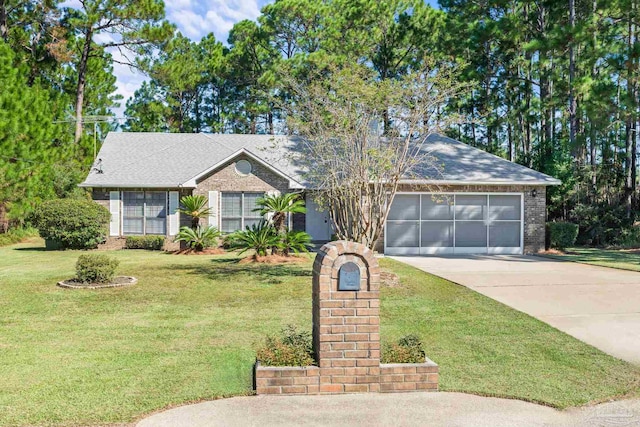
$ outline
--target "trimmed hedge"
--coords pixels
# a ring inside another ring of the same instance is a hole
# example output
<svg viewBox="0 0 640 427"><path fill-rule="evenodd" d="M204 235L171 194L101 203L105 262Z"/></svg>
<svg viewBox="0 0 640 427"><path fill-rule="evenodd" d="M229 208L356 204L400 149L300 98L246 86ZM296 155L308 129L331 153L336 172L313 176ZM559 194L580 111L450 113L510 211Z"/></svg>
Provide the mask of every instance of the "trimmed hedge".
<svg viewBox="0 0 640 427"><path fill-rule="evenodd" d="M165 240L165 236L153 235L147 235L143 236L126 236L125 249L135 249L158 250L162 250L164 245Z"/></svg>
<svg viewBox="0 0 640 427"><path fill-rule="evenodd" d="M34 212L32 218L33 225L37 228L41 236L45 239L58 243L62 249L91 249L106 241L110 217L110 213L107 208L92 201L81 199L57 199L42 203Z"/></svg>
<svg viewBox="0 0 640 427"><path fill-rule="evenodd" d="M556 249L563 250L574 245L578 236L579 226L576 224L565 222L549 222L547 225L547 232L549 236L550 247Z"/></svg>
<svg viewBox="0 0 640 427"><path fill-rule="evenodd" d="M115 276L119 261L113 258L103 254L87 254L79 256L76 265L76 279L80 282L88 284L108 284L112 282Z"/></svg>

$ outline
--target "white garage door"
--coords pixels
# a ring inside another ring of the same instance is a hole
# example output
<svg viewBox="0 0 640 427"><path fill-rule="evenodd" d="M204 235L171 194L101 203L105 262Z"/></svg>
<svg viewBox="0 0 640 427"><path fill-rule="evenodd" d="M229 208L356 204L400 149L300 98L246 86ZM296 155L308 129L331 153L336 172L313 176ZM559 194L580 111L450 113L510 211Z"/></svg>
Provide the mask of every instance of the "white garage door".
<svg viewBox="0 0 640 427"><path fill-rule="evenodd" d="M479 194L475 193L435 194L402 193L395 196L385 227L385 253L390 255L447 254L483 253L496 254L521 254L523 246L523 199L521 193L501 193Z"/></svg>

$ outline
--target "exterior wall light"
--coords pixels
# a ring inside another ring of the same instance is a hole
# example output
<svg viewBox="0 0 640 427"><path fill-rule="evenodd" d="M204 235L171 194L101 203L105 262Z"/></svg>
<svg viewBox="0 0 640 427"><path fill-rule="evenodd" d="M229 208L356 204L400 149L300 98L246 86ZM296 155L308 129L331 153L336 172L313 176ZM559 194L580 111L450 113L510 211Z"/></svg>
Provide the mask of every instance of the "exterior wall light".
<svg viewBox="0 0 640 427"><path fill-rule="evenodd" d="M534 190L531 190L530 194L532 198L538 197L537 196L537 189L532 189Z"/></svg>

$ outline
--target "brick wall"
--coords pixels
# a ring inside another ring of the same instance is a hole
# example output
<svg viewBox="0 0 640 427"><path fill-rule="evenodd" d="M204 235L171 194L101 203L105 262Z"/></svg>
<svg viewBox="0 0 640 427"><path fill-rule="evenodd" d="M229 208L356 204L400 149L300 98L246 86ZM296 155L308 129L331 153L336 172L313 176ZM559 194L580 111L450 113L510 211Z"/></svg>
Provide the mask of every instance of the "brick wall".
<svg viewBox="0 0 640 427"><path fill-rule="evenodd" d="M208 197L208 191L237 192L264 192L277 190L283 193L289 192L289 181L263 166L259 163L244 155L237 156L237 158L218 169L208 176L198 181L194 194L200 194ZM239 160L246 160L250 162L252 166L252 173L246 176L239 175L235 170L235 163Z"/></svg>
<svg viewBox="0 0 640 427"><path fill-rule="evenodd" d="M499 185L475 185L441 186L440 187L419 185L400 185L397 192L441 192L446 193L467 192L490 193L502 192L506 193L511 192L524 194L524 253L536 253L544 250L545 244L546 202L546 186ZM381 238L376 242L375 250L380 253L384 253L384 231ZM537 193L535 198L531 196L531 191L535 189Z"/></svg>

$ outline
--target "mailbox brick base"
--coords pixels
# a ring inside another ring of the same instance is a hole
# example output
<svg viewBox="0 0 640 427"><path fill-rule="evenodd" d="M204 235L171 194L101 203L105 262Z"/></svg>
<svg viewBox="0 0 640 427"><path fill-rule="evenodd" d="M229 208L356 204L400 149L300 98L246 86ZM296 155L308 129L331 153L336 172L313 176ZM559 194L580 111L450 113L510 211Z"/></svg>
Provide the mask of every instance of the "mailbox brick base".
<svg viewBox="0 0 640 427"><path fill-rule="evenodd" d="M257 363L255 368L256 394L332 394L366 392L390 392L438 390L438 366L430 360L417 364L380 364L379 298L380 269L373 252L365 246L350 242L339 241L327 243L318 251L313 267L312 297L313 305L313 342L318 367L264 367ZM347 264L349 268L349 280L349 289L355 285L357 290L340 290L340 268Z"/></svg>

